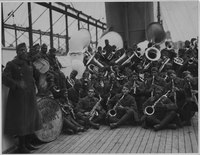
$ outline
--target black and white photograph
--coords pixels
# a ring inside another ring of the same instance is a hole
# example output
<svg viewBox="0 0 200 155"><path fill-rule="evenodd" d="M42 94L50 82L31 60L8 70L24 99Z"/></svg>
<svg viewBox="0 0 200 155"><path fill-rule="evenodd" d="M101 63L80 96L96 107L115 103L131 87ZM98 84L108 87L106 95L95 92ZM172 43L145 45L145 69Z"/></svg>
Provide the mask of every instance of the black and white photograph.
<svg viewBox="0 0 200 155"><path fill-rule="evenodd" d="M59 1L1 1L1 85L1 102L1 135L1 154L73 154L77 153L92 154L140 153L144 154L157 153L161 154L182 153L199 153L199 148L198 81L198 59L200 2L196 0L187 1L179 0L174 1L166 0L153 0L143 1L139 0L123 1L86 1L63 0Z"/></svg>

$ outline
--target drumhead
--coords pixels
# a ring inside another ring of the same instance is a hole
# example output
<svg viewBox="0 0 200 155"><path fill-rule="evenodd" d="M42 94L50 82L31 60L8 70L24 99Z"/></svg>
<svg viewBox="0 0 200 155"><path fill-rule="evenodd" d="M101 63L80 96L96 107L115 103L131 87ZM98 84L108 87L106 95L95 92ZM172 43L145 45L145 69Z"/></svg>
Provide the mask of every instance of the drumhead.
<svg viewBox="0 0 200 155"><path fill-rule="evenodd" d="M42 98L38 98L37 101L38 108L41 115L42 121L42 129L39 130L35 132L36 137L41 141L44 142L49 142L55 140L60 134L62 129L63 121L62 111L58 103L53 99L49 97L44 97Z"/></svg>
<svg viewBox="0 0 200 155"><path fill-rule="evenodd" d="M34 60L33 65L37 68L35 69L39 70L39 72L43 74L47 72L49 70L50 66L48 61L44 59L39 59L35 61Z"/></svg>

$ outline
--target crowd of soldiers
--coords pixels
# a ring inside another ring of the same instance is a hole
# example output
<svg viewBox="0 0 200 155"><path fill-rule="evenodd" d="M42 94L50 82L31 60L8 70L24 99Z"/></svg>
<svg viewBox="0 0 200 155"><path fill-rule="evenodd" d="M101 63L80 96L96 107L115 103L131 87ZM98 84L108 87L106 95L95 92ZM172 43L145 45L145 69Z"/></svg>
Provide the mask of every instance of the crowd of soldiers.
<svg viewBox="0 0 200 155"><path fill-rule="evenodd" d="M191 119L198 110L198 46L197 39L186 40L184 47L179 49L178 53L174 50L171 43L167 41L165 43L166 48L162 49L157 45L149 43L147 49L153 47L159 50L161 54L160 58L154 61L148 60L145 55L140 55L140 49L135 44L132 48L127 47L117 50L115 45L111 46L109 40L105 40L105 47L98 47L97 51L87 54L91 51L85 53L84 62L86 69L80 79L76 79L78 71L73 70L67 78L61 71L62 66L56 57L56 48L48 49L46 44L41 45L37 44L32 47L28 53L26 60L32 65L36 60L41 59L48 61L49 65L48 72L42 73L33 67L33 74L29 75L33 77L35 85L34 92L35 90L38 96L51 96L60 103L63 111L64 121L63 132L70 134L75 134L79 132L85 132L90 128L99 129L101 125L108 125L112 129L125 125L131 125L133 126L140 125L144 128L152 128L156 131L168 128L174 129L191 125ZM13 66L8 64L3 72L3 84L14 87L10 74ZM23 53L26 49L25 42L17 46L17 54ZM93 64L88 62L92 57L102 65ZM18 92L14 92L11 98L15 100ZM174 62L178 58L184 61L180 63ZM124 61L121 59L124 54L128 58ZM19 82L19 87L23 88L24 84ZM14 133L8 130L11 128L6 128L8 133ZM17 75L22 76L19 69ZM13 127L8 118L9 125ZM26 107L29 108L33 111L33 107ZM129 61L125 61L129 58ZM36 120L35 116L33 119Z"/></svg>

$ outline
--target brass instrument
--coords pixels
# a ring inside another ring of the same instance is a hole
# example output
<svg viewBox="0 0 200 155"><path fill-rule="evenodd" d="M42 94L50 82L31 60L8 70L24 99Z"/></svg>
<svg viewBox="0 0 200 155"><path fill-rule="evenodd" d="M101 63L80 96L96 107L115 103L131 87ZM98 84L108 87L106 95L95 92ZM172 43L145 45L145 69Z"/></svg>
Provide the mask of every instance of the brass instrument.
<svg viewBox="0 0 200 155"><path fill-rule="evenodd" d="M113 81L110 89L109 92L109 97L107 99L106 105L108 105L108 103L111 97L111 92L113 88L113 84L114 86Z"/></svg>
<svg viewBox="0 0 200 155"><path fill-rule="evenodd" d="M59 102L59 104L63 112L68 115L68 114L65 109L65 108L69 109L71 116L75 119L76 119L74 111L72 107L73 107L71 103L70 103L67 95L66 92L64 96L67 102L66 104L63 104Z"/></svg>
<svg viewBox="0 0 200 155"><path fill-rule="evenodd" d="M174 79L172 79L172 90L174 98L174 102L177 106L176 93L175 88Z"/></svg>
<svg viewBox="0 0 200 155"><path fill-rule="evenodd" d="M198 105L198 101L194 93L193 92L192 85L191 87L191 83L192 82L188 81L189 86L192 97L193 101Z"/></svg>
<svg viewBox="0 0 200 155"><path fill-rule="evenodd" d="M168 94L169 94L170 90L165 94L163 95L151 106L147 106L144 110L144 114L146 114L150 116L154 114L155 110L155 107L162 99L166 99Z"/></svg>
<svg viewBox="0 0 200 155"><path fill-rule="evenodd" d="M170 60L170 58L166 58L163 62L159 69L159 72L161 72L165 66Z"/></svg>
<svg viewBox="0 0 200 155"><path fill-rule="evenodd" d="M146 64L146 61L144 62L143 67L144 70L148 69L152 62L154 61L158 61L159 60L161 56L161 52L156 48L155 47L151 47L145 50L145 58L150 62Z"/></svg>
<svg viewBox="0 0 200 155"><path fill-rule="evenodd" d="M101 96L99 94L99 98L100 98L98 102L96 103L92 109L89 114L89 120L91 120L95 117L93 116L98 116L97 108L100 104L100 103L102 100Z"/></svg>
<svg viewBox="0 0 200 155"><path fill-rule="evenodd" d="M117 106L118 107L125 95L124 93L122 96L118 101L113 108L114 109L110 109L108 112L108 115L111 117L115 117L117 113L116 110Z"/></svg>
<svg viewBox="0 0 200 155"><path fill-rule="evenodd" d="M152 83L153 86L155 82L155 76L153 76ZM152 89L151 93L151 97L153 97L154 91Z"/></svg>

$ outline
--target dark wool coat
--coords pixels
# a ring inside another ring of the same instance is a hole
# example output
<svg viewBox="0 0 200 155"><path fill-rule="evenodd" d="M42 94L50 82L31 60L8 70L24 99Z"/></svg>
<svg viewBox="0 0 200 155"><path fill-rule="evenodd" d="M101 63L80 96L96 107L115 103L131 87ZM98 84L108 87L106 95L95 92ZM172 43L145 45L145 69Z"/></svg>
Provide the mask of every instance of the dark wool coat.
<svg viewBox="0 0 200 155"><path fill-rule="evenodd" d="M129 94L126 94L122 100L121 101L119 105L123 105L121 106L126 107L132 109L134 112L134 117L135 121L139 121L138 110L136 102L134 97ZM119 94L118 94L111 98L111 99L108 103L108 109L112 109L120 99L121 98L123 94L121 93ZM120 111L120 110L117 109L117 111L121 112Z"/></svg>
<svg viewBox="0 0 200 155"><path fill-rule="evenodd" d="M15 59L7 63L7 64L2 76L2 80L3 84L10 88L8 96L7 105L6 103L5 125L5 130L4 130L6 134L17 135L24 135L31 134L35 131L41 128L41 121L36 102L35 88L33 74L33 70L32 66L27 63L26 61L15 58ZM25 88L21 88L19 84L20 81L23 81L26 87Z"/></svg>

